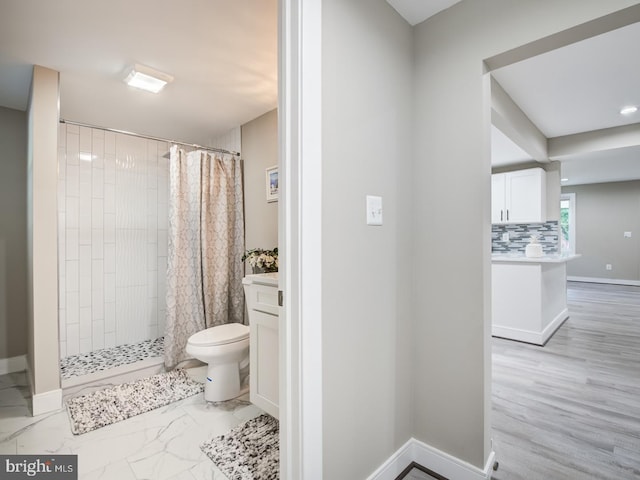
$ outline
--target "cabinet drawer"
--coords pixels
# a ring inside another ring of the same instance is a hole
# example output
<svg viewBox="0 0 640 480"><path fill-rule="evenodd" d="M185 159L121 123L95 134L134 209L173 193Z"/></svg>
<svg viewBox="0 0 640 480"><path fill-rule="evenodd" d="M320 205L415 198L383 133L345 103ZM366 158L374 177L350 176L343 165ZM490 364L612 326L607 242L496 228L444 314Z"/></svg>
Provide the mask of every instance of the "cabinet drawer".
<svg viewBox="0 0 640 480"><path fill-rule="evenodd" d="M278 290L274 287L258 285L254 285L249 289L251 297L249 303L251 309L275 315L279 315L278 298Z"/></svg>

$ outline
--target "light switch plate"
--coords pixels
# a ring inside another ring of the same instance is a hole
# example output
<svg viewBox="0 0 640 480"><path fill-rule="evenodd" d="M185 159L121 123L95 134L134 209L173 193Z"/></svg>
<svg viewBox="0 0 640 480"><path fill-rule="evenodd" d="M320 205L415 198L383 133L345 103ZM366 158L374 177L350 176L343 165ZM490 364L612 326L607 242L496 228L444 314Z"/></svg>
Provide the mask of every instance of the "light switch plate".
<svg viewBox="0 0 640 480"><path fill-rule="evenodd" d="M383 222L382 197L377 196L366 195L366 215L367 225L376 226L381 226Z"/></svg>
<svg viewBox="0 0 640 480"><path fill-rule="evenodd" d="M625 231L624 234L624 238L631 238L632 236L632 232L628 231Z"/></svg>

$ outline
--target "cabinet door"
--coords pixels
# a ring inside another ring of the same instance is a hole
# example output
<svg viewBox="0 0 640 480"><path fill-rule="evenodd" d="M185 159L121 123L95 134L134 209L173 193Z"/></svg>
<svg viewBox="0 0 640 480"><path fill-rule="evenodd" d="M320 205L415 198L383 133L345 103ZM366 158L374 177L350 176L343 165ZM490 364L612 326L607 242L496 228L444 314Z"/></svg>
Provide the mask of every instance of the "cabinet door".
<svg viewBox="0 0 640 480"><path fill-rule="evenodd" d="M250 401L257 406L275 418L279 418L279 333L278 316L254 310L251 314L250 341Z"/></svg>
<svg viewBox="0 0 640 480"><path fill-rule="evenodd" d="M505 188L506 183L505 180L505 174L492 174L492 190L491 217L491 221L493 224L497 224L506 222Z"/></svg>
<svg viewBox="0 0 640 480"><path fill-rule="evenodd" d="M506 221L512 223L517 223L521 222L525 223L544 222L546 215L546 200L544 176L544 171L539 168L535 168L512 172L509 172L506 177L506 196L507 216Z"/></svg>

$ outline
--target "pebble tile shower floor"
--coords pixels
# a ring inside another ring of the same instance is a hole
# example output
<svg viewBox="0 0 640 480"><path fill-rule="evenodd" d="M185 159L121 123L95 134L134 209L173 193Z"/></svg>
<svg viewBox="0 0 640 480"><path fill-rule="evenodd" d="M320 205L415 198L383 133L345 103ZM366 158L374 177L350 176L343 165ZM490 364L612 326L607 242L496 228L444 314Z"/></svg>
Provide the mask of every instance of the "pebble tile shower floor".
<svg viewBox="0 0 640 480"><path fill-rule="evenodd" d="M153 357L162 356L164 351L164 344L163 337L153 340L149 340L134 344L130 344L96 350L88 353L74 355L63 358L60 362L61 378L66 379L89 374L132 363Z"/></svg>

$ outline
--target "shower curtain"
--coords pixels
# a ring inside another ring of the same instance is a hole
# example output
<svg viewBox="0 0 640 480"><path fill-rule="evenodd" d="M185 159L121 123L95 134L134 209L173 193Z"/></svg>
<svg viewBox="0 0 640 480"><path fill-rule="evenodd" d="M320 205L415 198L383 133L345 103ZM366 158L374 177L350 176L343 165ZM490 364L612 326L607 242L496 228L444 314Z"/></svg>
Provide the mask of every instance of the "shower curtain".
<svg viewBox="0 0 640 480"><path fill-rule="evenodd" d="M241 259L244 249L244 232L242 176L240 159L228 155L214 154L200 150L187 153L174 145L170 153L169 204L167 291L167 310L165 336L165 366L172 369L181 361L189 358L185 351L188 338L193 334L206 328L227 323L237 322L242 323L244 314L244 297L242 284L243 266Z"/></svg>

